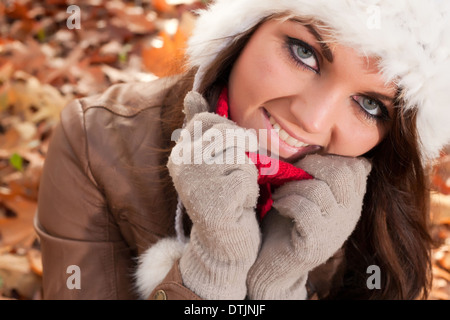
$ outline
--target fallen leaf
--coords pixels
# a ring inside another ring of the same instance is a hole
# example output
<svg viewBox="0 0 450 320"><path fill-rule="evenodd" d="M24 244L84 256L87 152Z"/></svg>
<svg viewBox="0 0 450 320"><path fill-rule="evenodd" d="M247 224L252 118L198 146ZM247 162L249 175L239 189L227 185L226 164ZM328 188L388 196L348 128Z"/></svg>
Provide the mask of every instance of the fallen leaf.
<svg viewBox="0 0 450 320"><path fill-rule="evenodd" d="M431 194L430 209L431 218L433 222L437 224L444 223L450 220L450 195L447 195L440 193L435 192Z"/></svg>
<svg viewBox="0 0 450 320"><path fill-rule="evenodd" d="M173 5L169 5L166 0L152 0L151 2L156 11L158 11L164 13L172 12L174 10L174 6Z"/></svg>
<svg viewBox="0 0 450 320"><path fill-rule="evenodd" d="M170 35L165 32L161 32L159 35L157 40L161 42L163 46L159 47L154 45L150 47L143 48L142 53L143 63L147 70L159 77L164 77L173 75L179 73L183 72L182 66L182 62L179 60L182 55L179 51L180 49L176 47L174 39Z"/></svg>
<svg viewBox="0 0 450 320"><path fill-rule="evenodd" d="M7 130L5 134L0 134L0 158L9 158L11 154L12 153L13 153L15 149L21 142L21 137L19 131L14 128L9 128L11 129Z"/></svg>
<svg viewBox="0 0 450 320"><path fill-rule="evenodd" d="M0 276L2 279L2 286L1 291L8 296L13 296L15 292L18 294L20 299L31 299L35 296L37 292L41 290L42 282L41 278L32 272L30 266L27 256L12 254L2 254L0 257Z"/></svg>
<svg viewBox="0 0 450 320"><path fill-rule="evenodd" d="M144 47L142 51L142 55L143 63L147 70L159 77L165 77L181 73L185 71L185 65L186 61L185 56L185 51L188 39L192 31L193 23L191 22L192 14L186 13L183 17L175 34L172 36L165 31L160 32L159 37L155 39L152 46Z"/></svg>
<svg viewBox="0 0 450 320"><path fill-rule="evenodd" d="M437 159L432 171L431 178L431 184L433 189L441 193L445 194L450 195L450 155L443 154L439 159Z"/></svg>
<svg viewBox="0 0 450 320"><path fill-rule="evenodd" d="M31 270L32 271L39 276L42 276L43 272L42 260L41 251L37 249L31 248L27 251L27 256Z"/></svg>
<svg viewBox="0 0 450 320"><path fill-rule="evenodd" d="M19 154L15 153L9 159L11 165L17 170L19 171L23 171L23 159Z"/></svg>
<svg viewBox="0 0 450 320"><path fill-rule="evenodd" d="M0 219L0 246L17 245L29 241L30 237L34 237L35 233L33 225L33 219L37 208L37 204L35 201L31 201L19 196L17 196L5 202L6 206L16 213L16 217L8 219Z"/></svg>
<svg viewBox="0 0 450 320"><path fill-rule="evenodd" d="M450 273L447 271L439 267L435 266L433 266L433 273L435 277L438 277L450 282Z"/></svg>
<svg viewBox="0 0 450 320"><path fill-rule="evenodd" d="M18 1L9 1L6 3L5 10L5 15L13 19L27 20L31 19L28 14L28 9L26 5Z"/></svg>

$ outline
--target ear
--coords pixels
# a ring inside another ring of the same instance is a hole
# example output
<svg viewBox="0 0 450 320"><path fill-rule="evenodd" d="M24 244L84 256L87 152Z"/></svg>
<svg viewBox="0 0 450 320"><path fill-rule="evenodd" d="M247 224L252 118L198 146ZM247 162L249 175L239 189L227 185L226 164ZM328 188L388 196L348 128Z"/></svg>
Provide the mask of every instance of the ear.
<svg viewBox="0 0 450 320"><path fill-rule="evenodd" d="M138 259L138 266L134 275L135 281L135 286L140 298L143 299L147 299L155 287L163 281L175 262L181 258L186 244L179 241L175 238L164 238L145 251Z"/></svg>

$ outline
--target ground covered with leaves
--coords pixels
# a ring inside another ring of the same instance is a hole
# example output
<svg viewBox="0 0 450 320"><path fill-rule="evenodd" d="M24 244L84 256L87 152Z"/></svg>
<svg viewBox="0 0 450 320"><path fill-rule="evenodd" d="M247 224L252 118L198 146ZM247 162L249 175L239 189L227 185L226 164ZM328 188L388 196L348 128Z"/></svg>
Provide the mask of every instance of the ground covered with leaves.
<svg viewBox="0 0 450 320"><path fill-rule="evenodd" d="M182 71L184 47L195 20L192 10L203 7L205 1L187 0L137 0L133 1L105 0L84 0L80 1L58 0L2 0L0 4L0 277L0 299L42 300L42 269L39 241L33 228L33 219L37 206L37 199L40 177L52 132L59 119L60 110L71 100L101 92L113 84L134 81L148 81ZM432 204L433 238L440 244L433 252L433 289L430 299L450 300L450 156L446 153L436 162L432 182L433 193Z"/></svg>

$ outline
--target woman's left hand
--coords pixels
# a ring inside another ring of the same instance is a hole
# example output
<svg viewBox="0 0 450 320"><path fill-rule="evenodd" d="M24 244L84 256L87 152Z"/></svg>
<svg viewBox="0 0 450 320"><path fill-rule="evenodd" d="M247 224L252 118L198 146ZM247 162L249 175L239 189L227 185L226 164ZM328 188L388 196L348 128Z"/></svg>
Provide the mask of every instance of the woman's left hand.
<svg viewBox="0 0 450 320"><path fill-rule="evenodd" d="M360 217L366 186L366 180L372 166L365 158L351 158L336 156L329 156L311 155L299 161L296 166L300 167L315 177L311 180L295 181L289 182L277 189L273 196L274 202L272 211L264 218L262 228L263 234L262 247L256 261L250 270L247 279L248 294L250 299L306 299L305 285L309 271L324 263L338 251L353 231Z"/></svg>

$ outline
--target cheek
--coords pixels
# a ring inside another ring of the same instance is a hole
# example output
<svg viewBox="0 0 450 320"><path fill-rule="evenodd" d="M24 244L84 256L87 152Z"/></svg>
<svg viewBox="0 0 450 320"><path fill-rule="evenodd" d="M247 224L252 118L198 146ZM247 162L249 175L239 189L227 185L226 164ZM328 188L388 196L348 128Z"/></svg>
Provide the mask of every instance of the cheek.
<svg viewBox="0 0 450 320"><path fill-rule="evenodd" d="M368 127L359 123L351 123L353 124L342 125L339 130L337 130L330 146L329 153L345 156L356 157L363 155L372 149L380 143L385 135L385 129L380 129L376 127Z"/></svg>
<svg viewBox="0 0 450 320"><path fill-rule="evenodd" d="M262 101L261 93L263 92L264 82L267 78L268 72L264 72L265 66L258 65L258 62L262 60L261 57L251 57L250 52L245 52L243 54L235 65L230 76L229 88L230 98L230 110L231 114L242 113L248 109L255 106Z"/></svg>
<svg viewBox="0 0 450 320"><path fill-rule="evenodd" d="M254 42L250 42L239 57L234 66L231 73L229 83L230 114L234 121L238 122L244 116L250 117L252 112L262 106L267 102L285 94L282 90L290 82L287 75L292 71L288 70L286 65L279 55L276 48L279 44L274 41L269 48L267 40L263 42L265 46L261 46L257 38Z"/></svg>

